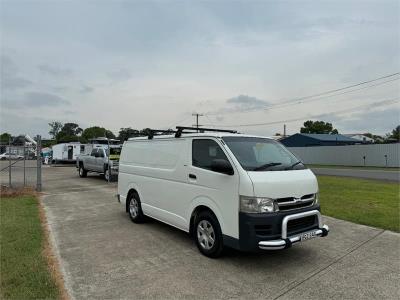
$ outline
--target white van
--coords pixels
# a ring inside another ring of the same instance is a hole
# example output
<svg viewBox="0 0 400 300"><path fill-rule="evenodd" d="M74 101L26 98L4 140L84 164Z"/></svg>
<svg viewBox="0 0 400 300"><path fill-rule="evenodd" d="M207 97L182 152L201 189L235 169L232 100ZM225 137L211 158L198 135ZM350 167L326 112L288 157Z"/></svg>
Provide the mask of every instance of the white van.
<svg viewBox="0 0 400 300"><path fill-rule="evenodd" d="M192 127L178 127L175 135L156 135L152 132L149 137L133 138L124 143L121 154L118 184L118 198L134 223L140 223L148 216L166 223L189 233L193 236L200 251L205 255L211 257L218 257L225 246L245 251L282 249L290 247L292 244L328 234L329 229L327 225L323 225L318 200L318 185L315 175L281 144L273 139L240 134L230 131L202 128L200 133L194 132Z"/></svg>

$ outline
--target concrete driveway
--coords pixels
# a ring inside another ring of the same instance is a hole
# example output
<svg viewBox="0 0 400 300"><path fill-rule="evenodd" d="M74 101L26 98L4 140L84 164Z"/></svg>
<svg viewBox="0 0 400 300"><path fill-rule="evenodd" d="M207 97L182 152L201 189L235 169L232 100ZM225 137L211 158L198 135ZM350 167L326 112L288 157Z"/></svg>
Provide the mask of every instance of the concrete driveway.
<svg viewBox="0 0 400 300"><path fill-rule="evenodd" d="M369 169L370 170L343 168L311 168L313 172L317 175L325 175L336 176L351 177L367 179L371 179L388 181L399 182L400 180L400 171L380 170L379 169L375 170Z"/></svg>
<svg viewBox="0 0 400 300"><path fill-rule="evenodd" d="M400 296L398 287L400 267L399 257L400 239L398 234L330 218L325 220L332 230L327 238L316 239L284 251L255 254L242 253L231 250L221 259L210 259L201 255L186 233L155 221L139 225L132 223L115 197L116 185L107 183L97 175L82 179L78 177L74 168L44 168L44 186L45 194L42 198L67 285L71 295L74 299L95 298L133 298L137 299L148 298L171 299L184 298L225 299L229 298L252 299L332 299L378 298L396 299Z"/></svg>

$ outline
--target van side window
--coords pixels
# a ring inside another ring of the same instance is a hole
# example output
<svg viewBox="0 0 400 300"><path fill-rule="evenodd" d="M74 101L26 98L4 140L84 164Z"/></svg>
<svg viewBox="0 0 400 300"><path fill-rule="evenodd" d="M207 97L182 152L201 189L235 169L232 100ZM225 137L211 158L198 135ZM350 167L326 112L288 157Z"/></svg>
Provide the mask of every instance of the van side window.
<svg viewBox="0 0 400 300"><path fill-rule="evenodd" d="M223 151L220 147L215 141L208 139L196 139L192 141L192 164L193 166L206 169L211 170L212 161L215 159L223 159L229 161Z"/></svg>
<svg viewBox="0 0 400 300"><path fill-rule="evenodd" d="M93 149L91 153L91 156L96 156L97 150L98 149Z"/></svg>

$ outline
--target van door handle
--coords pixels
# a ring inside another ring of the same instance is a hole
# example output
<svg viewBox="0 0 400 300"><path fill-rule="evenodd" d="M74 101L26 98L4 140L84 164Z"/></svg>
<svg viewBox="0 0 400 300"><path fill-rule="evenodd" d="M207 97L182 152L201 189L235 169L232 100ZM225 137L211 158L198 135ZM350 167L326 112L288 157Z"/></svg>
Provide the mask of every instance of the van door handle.
<svg viewBox="0 0 400 300"><path fill-rule="evenodd" d="M189 178L193 179L197 179L197 176L193 174L189 174Z"/></svg>

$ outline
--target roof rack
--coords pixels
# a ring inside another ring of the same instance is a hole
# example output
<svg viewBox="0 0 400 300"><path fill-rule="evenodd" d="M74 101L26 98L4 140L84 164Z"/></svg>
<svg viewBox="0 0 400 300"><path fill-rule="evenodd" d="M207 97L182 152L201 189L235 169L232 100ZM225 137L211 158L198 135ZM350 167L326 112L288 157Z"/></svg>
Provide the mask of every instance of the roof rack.
<svg viewBox="0 0 400 300"><path fill-rule="evenodd" d="M175 137L178 138L182 136L182 134L187 133L193 133L198 132L202 133L207 132L220 132L235 133L239 133L235 130L226 130L222 129L206 128L191 127L177 126L176 129L178 130L171 130L173 129L166 130L150 129L148 135L147 133L148 139L153 139L154 136L159 135L161 135L157 133L166 134L171 134L175 133ZM191 130L188 132L183 130Z"/></svg>
<svg viewBox="0 0 400 300"><path fill-rule="evenodd" d="M175 133L178 131L170 130L164 130L150 129L150 131L148 135L148 139L153 139L154 136L158 134L156 133L161 133L165 134L168 133L173 134L171 133Z"/></svg>
<svg viewBox="0 0 400 300"><path fill-rule="evenodd" d="M175 132L175 136L176 138L181 137L182 133L187 133L182 131L185 130L194 130L194 131L203 133L207 131L208 132L220 132L235 133L239 133L235 130L227 130L221 129L207 128L189 127L180 126L176 126L177 131ZM186 132L189 133L193 133L191 132Z"/></svg>

